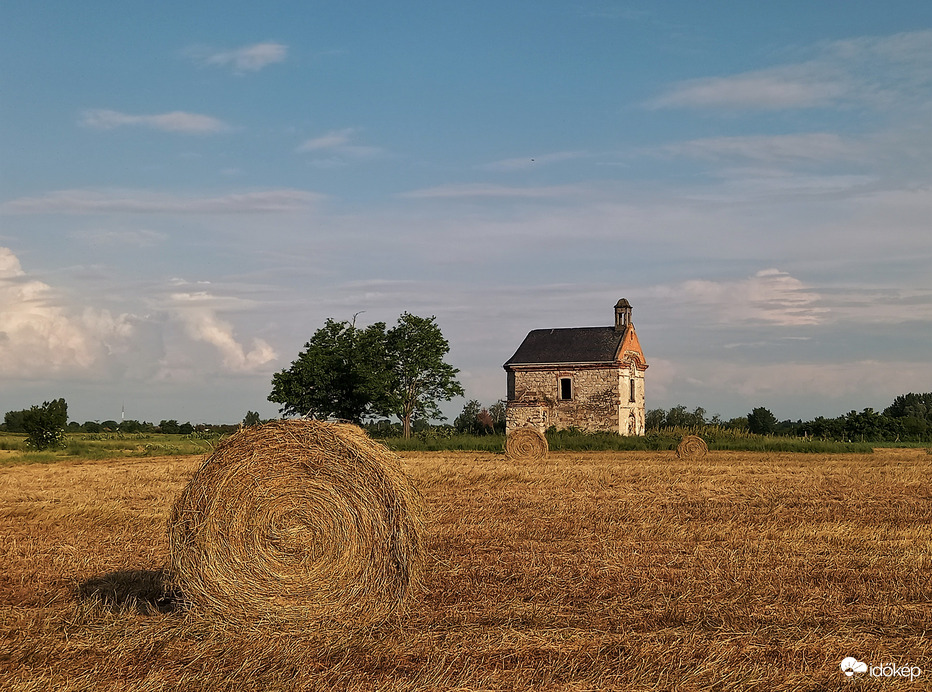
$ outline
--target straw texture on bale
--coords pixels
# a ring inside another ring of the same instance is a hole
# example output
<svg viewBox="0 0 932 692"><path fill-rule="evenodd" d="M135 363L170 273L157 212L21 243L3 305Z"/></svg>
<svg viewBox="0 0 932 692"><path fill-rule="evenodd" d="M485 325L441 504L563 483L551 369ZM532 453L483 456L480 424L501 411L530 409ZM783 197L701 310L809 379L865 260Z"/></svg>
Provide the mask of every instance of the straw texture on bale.
<svg viewBox="0 0 932 692"><path fill-rule="evenodd" d="M172 580L188 604L234 619L269 614L361 623L376 621L402 609L406 598L419 587L423 560L423 506L421 497L401 468L400 460L383 446L370 440L361 429L353 425L303 420L282 420L244 429L220 443L194 475L173 506L169 527Z"/></svg>
<svg viewBox="0 0 932 692"><path fill-rule="evenodd" d="M505 450L508 457L515 460L530 461L539 461L545 458L550 449L545 436L535 428L523 427L512 431L506 436Z"/></svg>
<svg viewBox="0 0 932 692"><path fill-rule="evenodd" d="M686 458L699 459L705 456L708 452L708 448L706 443L701 437L694 435L687 435L682 438L676 450L676 456L679 458Z"/></svg>

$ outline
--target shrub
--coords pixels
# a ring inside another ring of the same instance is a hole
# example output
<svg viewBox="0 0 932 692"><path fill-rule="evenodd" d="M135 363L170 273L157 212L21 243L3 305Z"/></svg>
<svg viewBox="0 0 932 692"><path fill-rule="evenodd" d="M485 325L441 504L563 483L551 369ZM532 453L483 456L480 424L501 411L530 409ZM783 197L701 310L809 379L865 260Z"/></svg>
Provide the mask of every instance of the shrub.
<svg viewBox="0 0 932 692"><path fill-rule="evenodd" d="M63 448L65 444L65 428L67 424L67 405L64 399L60 398L49 402L45 402L40 406L33 406L28 410L24 411L23 420L23 425L28 438L27 444L37 450L43 450L51 448Z"/></svg>

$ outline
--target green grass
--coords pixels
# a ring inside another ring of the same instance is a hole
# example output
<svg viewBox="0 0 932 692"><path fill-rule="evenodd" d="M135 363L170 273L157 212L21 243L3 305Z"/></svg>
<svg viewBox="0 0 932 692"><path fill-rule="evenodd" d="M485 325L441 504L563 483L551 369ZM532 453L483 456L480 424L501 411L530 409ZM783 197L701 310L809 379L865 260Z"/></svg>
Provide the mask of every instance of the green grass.
<svg viewBox="0 0 932 692"><path fill-rule="evenodd" d="M673 427L649 431L643 436L624 437L610 433L584 433L574 429L547 432L549 449L556 451L651 451L674 450L685 435L697 435L704 439L710 450L766 452L835 453L871 453L875 444L868 442L842 442L805 438L750 434L746 431L724 428L720 426L700 426L691 428Z"/></svg>
<svg viewBox="0 0 932 692"><path fill-rule="evenodd" d="M769 452L830 453L870 453L875 446L917 446L904 444L860 442L840 442L807 438L753 435L744 431L712 426L695 428L665 428L659 431L649 431L645 436L625 437L610 433L584 433L574 429L547 432L548 446L553 451L653 451L674 450L684 435L698 435L705 440L710 450ZM82 459L93 460L126 457L193 455L210 453L221 437L201 434L187 435L170 434L70 433L66 435L65 449L39 452L27 448L25 434L0 433L0 449L13 453L0 453L0 465L46 463L67 459ZM418 435L408 439L400 437L376 438L395 452L417 451L476 451L504 453L504 435L456 435L442 436Z"/></svg>
<svg viewBox="0 0 932 692"><path fill-rule="evenodd" d="M0 433L0 450L12 451L25 451L25 435L21 434L7 433Z"/></svg>
<svg viewBox="0 0 932 692"><path fill-rule="evenodd" d="M841 442L808 438L755 435L745 431L728 429L717 426L705 426L697 428L667 428L657 431L650 431L644 436L625 437L612 433L586 433L573 429L547 432L549 450L556 451L653 451L674 450L685 435L698 435L705 440L710 450L766 452L832 453L871 453L876 444L868 442ZM378 440L395 452L416 451L453 451L458 450L504 452L504 435L475 436L471 435L454 435L445 437L414 436L408 439L400 437L383 438Z"/></svg>
<svg viewBox="0 0 932 692"><path fill-rule="evenodd" d="M97 460L124 457L170 456L206 454L210 452L219 440L219 436L167 434L66 433L64 449L37 451L28 448L25 434L0 433L0 449L10 453L0 454L0 465L47 463L69 459Z"/></svg>
<svg viewBox="0 0 932 692"><path fill-rule="evenodd" d="M504 435L490 435L480 436L463 434L435 438L414 436L407 439L402 437L378 438L378 441L393 451L399 452L408 451L475 451L502 452L504 448Z"/></svg>

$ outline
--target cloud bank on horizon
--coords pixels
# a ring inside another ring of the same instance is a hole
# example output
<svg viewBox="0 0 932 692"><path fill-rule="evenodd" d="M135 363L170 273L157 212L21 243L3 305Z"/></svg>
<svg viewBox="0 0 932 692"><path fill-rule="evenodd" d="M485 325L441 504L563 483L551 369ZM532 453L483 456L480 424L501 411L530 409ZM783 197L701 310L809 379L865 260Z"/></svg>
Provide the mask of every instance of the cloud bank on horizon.
<svg viewBox="0 0 932 692"><path fill-rule="evenodd" d="M275 415L266 398L272 373L287 366L326 318L392 322L404 311L437 316L469 397L489 403L505 395L502 365L531 328L609 324L616 299L628 297L648 361L648 407L699 406L730 418L762 405L793 419L887 406L898 393L932 390L932 285L928 219L932 218L932 15L923 3L905 3L899 15L867 1L836 21L808 21L830 9L753 8L722 22L711 8L701 13L690 3L627 3L625 12L608 11L603 3L543 2L531 14L489 3L419 13L418 20L374 5L316 8L289 2L273 17L247 5L223 18L203 8L158 24L159 8L134 8L126 34L113 33L107 11L82 33L46 9L16 0L0 13L11 22L13 40L0 48L10 69L0 140L5 162L0 177L0 409L8 411L64 395L76 420L109 418L124 400L130 417L233 422L250 410ZM40 33L60 48L54 55L38 53Z"/></svg>

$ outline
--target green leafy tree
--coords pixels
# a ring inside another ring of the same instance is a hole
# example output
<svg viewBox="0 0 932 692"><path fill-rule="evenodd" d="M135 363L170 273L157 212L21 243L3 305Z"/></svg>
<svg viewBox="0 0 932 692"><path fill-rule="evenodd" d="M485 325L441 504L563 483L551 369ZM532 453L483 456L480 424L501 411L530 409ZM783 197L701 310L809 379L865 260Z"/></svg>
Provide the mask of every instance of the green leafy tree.
<svg viewBox="0 0 932 692"><path fill-rule="evenodd" d="M928 434L930 427L929 422L924 418L920 418L913 416L906 416L908 417L890 419L893 421L898 422L904 434L908 436L919 438L923 438Z"/></svg>
<svg viewBox="0 0 932 692"><path fill-rule="evenodd" d="M164 434L180 434L180 426L177 420L173 419L159 421L159 431Z"/></svg>
<svg viewBox="0 0 932 692"><path fill-rule="evenodd" d="M457 433L475 435L492 434L495 430L498 422L491 412L494 407L497 415L501 415L503 424L504 410L493 405L490 409L485 408L476 400L470 400L465 404L461 413L454 421L453 428Z"/></svg>
<svg viewBox="0 0 932 692"><path fill-rule="evenodd" d="M670 409L666 414L663 423L664 426L671 427L689 427L705 425L705 417L706 411L701 407L696 407L695 411L689 412L684 405L679 405Z"/></svg>
<svg viewBox="0 0 932 692"><path fill-rule="evenodd" d="M462 396L466 393L456 378L458 370L443 360L450 348L433 316L429 318L419 317L406 312L400 316L396 325L386 335L386 350L389 358L388 369L391 377L386 398L387 411L402 420L404 438L410 437L412 418L444 419L438 406L439 400L447 401L456 396Z"/></svg>
<svg viewBox="0 0 932 692"><path fill-rule="evenodd" d="M454 428L458 433L467 434L475 434L478 430L478 416L482 408L478 400L471 400L466 402L462 411L454 421Z"/></svg>
<svg viewBox="0 0 932 692"><path fill-rule="evenodd" d="M802 427L803 434L818 439L840 440L845 438L844 427L845 422L843 418L827 418L819 416L814 419L806 423Z"/></svg>
<svg viewBox="0 0 932 692"><path fill-rule="evenodd" d="M268 400L281 405L280 412L285 415L310 416L318 418L339 418L361 423L364 416L381 412L386 409L386 395L389 379L387 364L385 323L376 323L363 330L348 322L328 319L323 327L316 332L289 369L276 373L272 380L273 388Z"/></svg>
<svg viewBox="0 0 932 692"><path fill-rule="evenodd" d="M855 439L880 441L890 439L894 439L904 430L901 422L893 418L885 416L876 412L871 408L866 408L862 412L850 411L845 417L845 433L848 439Z"/></svg>
<svg viewBox="0 0 932 692"><path fill-rule="evenodd" d="M660 409L652 409L647 411L645 417L645 424L647 428L657 430L663 427L693 427L707 425L705 408L697 407L691 412L683 405L678 405L667 411Z"/></svg>
<svg viewBox="0 0 932 692"><path fill-rule="evenodd" d="M21 410L17 411L7 411L4 417L4 423L6 431L10 432L21 433L26 432L24 425L24 416L26 412L25 410Z"/></svg>
<svg viewBox="0 0 932 692"><path fill-rule="evenodd" d="M932 430L932 393L909 393L895 398L892 404L884 410L884 416L890 418L906 436L922 439L926 438Z"/></svg>
<svg viewBox="0 0 932 692"><path fill-rule="evenodd" d="M443 360L450 347L433 318L424 318L404 313L390 331L382 321L360 330L354 323L329 320L313 336L290 368L274 375L269 400L279 404L282 414L346 419L356 422L375 415L397 416L402 423L405 437L410 437L413 419L422 419L425 423L432 418L443 418L437 404L441 400L447 400L465 393L455 376L458 371Z"/></svg>
<svg viewBox="0 0 932 692"><path fill-rule="evenodd" d="M493 423L494 431L499 434L504 434L506 425L506 419L507 403L503 400L497 401L489 407L488 411Z"/></svg>
<svg viewBox="0 0 932 692"><path fill-rule="evenodd" d="M932 393L925 393L921 394L909 393L908 394L897 396L892 404L884 410L883 415L894 418L908 418L925 419L929 422L932 422Z"/></svg>
<svg viewBox="0 0 932 692"><path fill-rule="evenodd" d="M248 411L243 420L242 423L245 426L256 426L261 423L260 416L258 412Z"/></svg>
<svg viewBox="0 0 932 692"><path fill-rule="evenodd" d="M65 446L65 429L67 425L67 404L63 398L45 402L40 406L33 406L24 412L23 425L28 437L28 443L38 450Z"/></svg>
<svg viewBox="0 0 932 692"><path fill-rule="evenodd" d="M664 424L666 415L666 411L663 409L650 409L646 411L645 420L645 428L652 430L659 430Z"/></svg>
<svg viewBox="0 0 932 692"><path fill-rule="evenodd" d="M127 434L133 434L140 433L143 428L143 424L134 419L127 419L120 422L118 428L119 432Z"/></svg>
<svg viewBox="0 0 932 692"><path fill-rule="evenodd" d="M758 407L753 409L747 416L748 424L748 431L753 434L771 434L775 431L777 424L777 420L773 413L767 409L762 407Z"/></svg>

